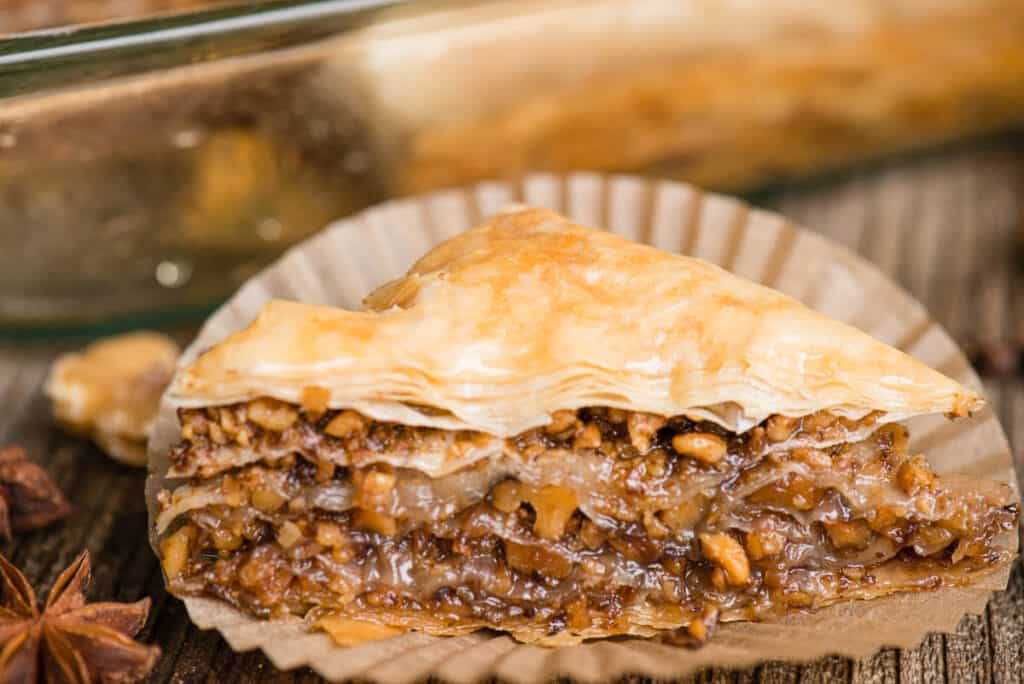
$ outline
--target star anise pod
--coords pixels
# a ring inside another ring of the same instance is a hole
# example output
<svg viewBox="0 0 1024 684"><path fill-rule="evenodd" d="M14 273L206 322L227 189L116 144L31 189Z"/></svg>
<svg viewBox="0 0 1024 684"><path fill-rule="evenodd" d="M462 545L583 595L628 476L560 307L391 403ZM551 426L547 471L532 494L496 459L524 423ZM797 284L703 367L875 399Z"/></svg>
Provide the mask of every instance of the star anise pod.
<svg viewBox="0 0 1024 684"><path fill-rule="evenodd" d="M12 531L21 531L39 528L67 515L73 510L63 494L42 467L30 460L22 448L12 446L0 449L0 536L10 540Z"/></svg>
<svg viewBox="0 0 1024 684"><path fill-rule="evenodd" d="M21 572L0 554L0 579L3 593L0 608L0 684L37 682L79 684L95 683L110 684L138 681L152 669L160 655L160 648L135 642L132 638L145 623L150 605L149 597L132 604L114 603L86 604L84 591L90 579L91 567L88 551L84 551L58 578L47 599L42 612L38 609L36 595Z"/></svg>

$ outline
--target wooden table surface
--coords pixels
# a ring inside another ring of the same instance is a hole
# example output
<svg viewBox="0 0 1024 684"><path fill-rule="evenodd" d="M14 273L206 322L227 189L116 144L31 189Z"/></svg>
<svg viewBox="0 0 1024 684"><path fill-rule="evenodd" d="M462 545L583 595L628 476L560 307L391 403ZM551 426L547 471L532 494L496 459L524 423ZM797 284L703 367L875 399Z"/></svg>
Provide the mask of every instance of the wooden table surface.
<svg viewBox="0 0 1024 684"><path fill-rule="evenodd" d="M859 251L920 299L959 342L1002 344L1024 339L1024 169L1024 135L1017 134L966 145L753 197L756 203L781 211L797 221ZM150 619L139 638L159 644L164 652L150 682L314 682L320 679L308 670L279 674L260 653L234 654L217 634L201 632L190 625L181 603L164 592L159 568L147 542L143 489L144 473L111 463L96 449L55 429L40 387L57 347L0 347L0 444L19 443L48 468L79 511L65 522L0 545L0 551L23 569L31 582L44 593L63 569L84 546L94 554L94 577L89 597L130 602L148 594L154 601ZM977 681L1024 682L1024 572L1018 560L1008 590L993 597L984 615L965 617L955 634L932 634L916 650L886 650L859 662L830 657L802 667L770 662L748 671L708 671L694 681L789 682L845 681L862 682ZM1014 448L1019 473L1024 473L1024 375L986 378L987 397L996 408Z"/></svg>

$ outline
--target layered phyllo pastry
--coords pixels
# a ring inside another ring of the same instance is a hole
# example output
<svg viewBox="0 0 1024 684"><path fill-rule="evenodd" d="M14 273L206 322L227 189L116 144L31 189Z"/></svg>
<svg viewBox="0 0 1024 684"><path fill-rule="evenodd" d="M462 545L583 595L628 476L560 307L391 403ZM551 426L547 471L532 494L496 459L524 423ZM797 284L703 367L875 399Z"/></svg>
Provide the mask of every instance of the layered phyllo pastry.
<svg viewBox="0 0 1024 684"><path fill-rule="evenodd" d="M180 439L171 448L155 529L168 587L177 595L216 597L258 618L297 616L333 633L383 635L412 629L445 636L486 628L549 646L614 635L661 636L692 645L708 640L720 622L763 619L844 601L967 583L1011 559L1017 518L1016 493L1005 484L935 474L925 455L908 450L907 418L936 413L965 420L984 403L977 393L852 327L831 320L778 293L696 259L671 254L571 222L547 210L525 208L507 212L430 250L402 277L370 293L360 311L272 300L247 328L228 337L179 371L167 396L178 408Z"/></svg>

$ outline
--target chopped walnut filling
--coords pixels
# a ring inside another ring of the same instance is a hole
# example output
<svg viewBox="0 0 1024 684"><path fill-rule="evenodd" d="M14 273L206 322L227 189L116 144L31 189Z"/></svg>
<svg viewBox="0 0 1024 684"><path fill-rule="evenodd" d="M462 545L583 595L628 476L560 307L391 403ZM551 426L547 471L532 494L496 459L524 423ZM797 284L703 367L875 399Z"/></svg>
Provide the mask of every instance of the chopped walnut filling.
<svg viewBox="0 0 1024 684"><path fill-rule="evenodd" d="M175 452L180 468L198 466L217 444L288 445L289 454L196 478L160 496L161 559L171 588L178 593L214 595L257 615L303 614L313 623L326 619L369 620L441 633L463 628L496 627L525 640L552 641L635 630L636 624L671 633L676 641L701 642L710 636L719 620L752 619L789 610L961 581L1006 559L999 539L1016 526L1017 508L1009 488L979 492L936 477L922 457L908 455L905 429L885 424L862 440L815 447L803 436L825 443L875 423L872 415L859 424L826 414L793 419L776 416L741 436L683 416L666 418L597 407L556 413L550 424L509 439L496 455L440 477L370 459L336 458L368 451L410 451L454 436L444 431L376 423L353 411L319 410L314 417L299 408L265 400L246 405L181 413L184 442ZM800 446L766 449L795 439Z"/></svg>
<svg viewBox="0 0 1024 684"><path fill-rule="evenodd" d="M594 449L609 457L630 458L660 450L684 454L705 465L713 465L729 454L743 455L785 447L784 442L836 443L849 440L851 435L872 430L879 416L870 414L856 422L824 411L798 419L775 416L745 435L737 436L710 422L679 416L670 418L603 407L554 412L548 425L505 440L470 431L452 431L374 421L352 410L326 410L320 401L303 408L267 398L240 404L179 411L183 441L172 450L172 477L209 477L238 466L241 461L299 454L314 460L331 461L337 465L358 466L380 461L401 463L418 454L435 451L456 462L473 448L487 454L502 452L528 458L557 446L574 450Z"/></svg>

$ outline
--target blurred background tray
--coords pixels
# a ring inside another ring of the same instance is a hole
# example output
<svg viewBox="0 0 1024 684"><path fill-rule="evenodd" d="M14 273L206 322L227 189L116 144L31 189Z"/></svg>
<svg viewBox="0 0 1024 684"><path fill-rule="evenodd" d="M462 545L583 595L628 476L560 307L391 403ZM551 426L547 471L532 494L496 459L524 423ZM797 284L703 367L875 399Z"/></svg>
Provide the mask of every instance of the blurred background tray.
<svg viewBox="0 0 1024 684"><path fill-rule="evenodd" d="M239 0L6 0L0 8L0 34L16 33L91 23L101 23L130 20L153 15L187 11L227 4Z"/></svg>
<svg viewBox="0 0 1024 684"><path fill-rule="evenodd" d="M1018 127L1024 120L1024 4L1017 0L849 0L839 5L802 0L699 2L695 0L533 0L474 2L467 0L263 0L0 37L0 336L40 337L198 319L262 264L329 221L390 196L545 170L625 171L688 180L706 188L748 192ZM138 7L143 0L117 0L120 7Z"/></svg>

